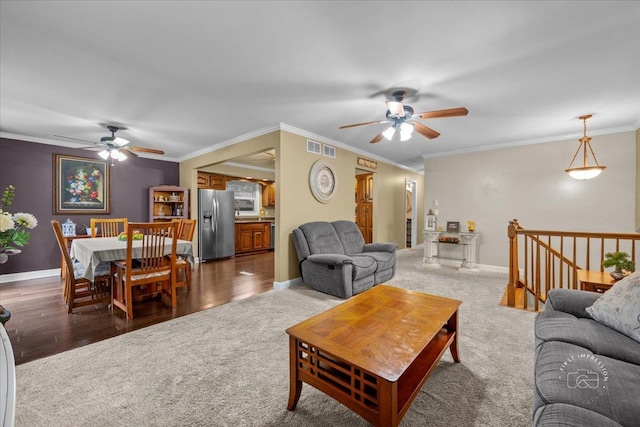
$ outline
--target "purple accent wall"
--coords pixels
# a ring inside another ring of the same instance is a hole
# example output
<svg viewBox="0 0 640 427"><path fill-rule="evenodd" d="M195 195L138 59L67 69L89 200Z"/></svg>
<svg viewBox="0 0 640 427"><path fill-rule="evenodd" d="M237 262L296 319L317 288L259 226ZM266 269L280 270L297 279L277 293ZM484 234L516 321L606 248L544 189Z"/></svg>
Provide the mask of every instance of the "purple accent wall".
<svg viewBox="0 0 640 427"><path fill-rule="evenodd" d="M60 268L60 255L50 222L53 218L63 223L68 218L77 224L89 224L92 214L80 215L53 215L54 181L53 162L54 154L62 154L88 158L100 159L96 152L92 151L0 138L0 193L11 183L16 187L16 197L9 208L9 212L26 212L35 215L38 221L38 226L31 233L30 243L23 248L20 255L10 257L8 262L0 265L0 274L4 274ZM148 188L157 185L179 185L179 163L147 159L137 157L118 162L110 170L110 214L101 217L127 217L131 222L148 221Z"/></svg>

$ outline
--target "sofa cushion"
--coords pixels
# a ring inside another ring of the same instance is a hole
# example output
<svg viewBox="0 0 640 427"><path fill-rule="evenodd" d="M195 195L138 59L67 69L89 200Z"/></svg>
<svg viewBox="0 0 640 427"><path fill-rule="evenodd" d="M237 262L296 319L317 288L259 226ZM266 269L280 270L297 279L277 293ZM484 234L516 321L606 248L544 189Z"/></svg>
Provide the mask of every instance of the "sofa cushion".
<svg viewBox="0 0 640 427"><path fill-rule="evenodd" d="M373 258L369 257L352 256L353 271L353 275L352 277L354 280L362 278L366 276L371 275L372 276L371 280L373 281L373 275L378 267L377 266L376 262Z"/></svg>
<svg viewBox="0 0 640 427"><path fill-rule="evenodd" d="M339 239L342 244L345 254L349 255L362 253L365 243L364 239L359 229L355 223L351 221L340 220L332 222L332 224L335 229Z"/></svg>
<svg viewBox="0 0 640 427"><path fill-rule="evenodd" d="M535 337L538 342L549 341L560 341L580 346L594 353L603 355L640 365L640 344L626 336L592 319L580 318L565 312L546 309L535 317Z"/></svg>
<svg viewBox="0 0 640 427"><path fill-rule="evenodd" d="M535 374L534 412L546 404L562 403L578 406L601 414L625 426L636 426L640 416L640 406L637 401L640 394L640 366L593 353L582 347L572 344L558 341L542 342L536 349Z"/></svg>
<svg viewBox="0 0 640 427"><path fill-rule="evenodd" d="M591 317L601 323L631 338L640 344L640 271L626 277L618 282L595 302L592 306L585 308Z"/></svg>
<svg viewBox="0 0 640 427"><path fill-rule="evenodd" d="M331 223L327 222L311 222L302 225L299 227L304 235L311 254L346 254L341 243L335 229Z"/></svg>
<svg viewBox="0 0 640 427"><path fill-rule="evenodd" d="M603 427L622 427L620 424L600 414L587 409L576 406L564 404L551 404L542 407L537 410L535 414L532 426L535 427L551 426L576 427L594 426Z"/></svg>
<svg viewBox="0 0 640 427"><path fill-rule="evenodd" d="M366 253L356 254L352 255L352 258L366 258L373 259L377 264L377 271L381 271L386 270L392 268L395 264L395 252L364 252Z"/></svg>

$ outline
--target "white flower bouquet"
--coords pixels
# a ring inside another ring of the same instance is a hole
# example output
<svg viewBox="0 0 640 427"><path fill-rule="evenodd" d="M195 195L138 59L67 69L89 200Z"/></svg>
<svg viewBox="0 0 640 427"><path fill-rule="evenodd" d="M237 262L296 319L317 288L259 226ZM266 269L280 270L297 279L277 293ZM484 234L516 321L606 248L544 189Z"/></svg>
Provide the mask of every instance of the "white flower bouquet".
<svg viewBox="0 0 640 427"><path fill-rule="evenodd" d="M0 198L0 263L6 262L8 258L8 254L20 247L29 243L30 235L28 229L32 229L36 227L38 222L34 215L27 213L18 213L12 214L6 210L11 204L15 195L15 186L9 185L3 192Z"/></svg>

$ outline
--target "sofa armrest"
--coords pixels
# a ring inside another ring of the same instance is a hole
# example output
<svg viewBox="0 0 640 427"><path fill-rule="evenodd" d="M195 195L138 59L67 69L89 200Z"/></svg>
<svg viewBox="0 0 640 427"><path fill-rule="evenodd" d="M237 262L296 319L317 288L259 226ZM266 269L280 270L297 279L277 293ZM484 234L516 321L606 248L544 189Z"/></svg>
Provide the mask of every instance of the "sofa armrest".
<svg viewBox="0 0 640 427"><path fill-rule="evenodd" d="M352 258L348 256L339 254L313 254L306 258L306 261L310 261L312 262L333 265L353 264Z"/></svg>
<svg viewBox="0 0 640 427"><path fill-rule="evenodd" d="M364 245L363 252L393 252L397 249L398 245L394 243L369 243Z"/></svg>
<svg viewBox="0 0 640 427"><path fill-rule="evenodd" d="M585 308L591 306L602 294L586 291L570 289L551 289L548 294L545 306L550 305L554 310L566 312L580 318L590 318L591 316L586 312Z"/></svg>

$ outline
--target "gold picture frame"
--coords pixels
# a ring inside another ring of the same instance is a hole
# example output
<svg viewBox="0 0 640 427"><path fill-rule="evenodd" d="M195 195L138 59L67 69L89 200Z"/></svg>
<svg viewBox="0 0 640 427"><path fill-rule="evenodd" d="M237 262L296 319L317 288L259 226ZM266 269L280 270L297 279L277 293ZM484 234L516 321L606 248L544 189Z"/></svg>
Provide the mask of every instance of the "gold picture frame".
<svg viewBox="0 0 640 427"><path fill-rule="evenodd" d="M71 214L110 214L110 182L109 165L107 161L65 155L54 154L54 214L58 215Z"/></svg>

